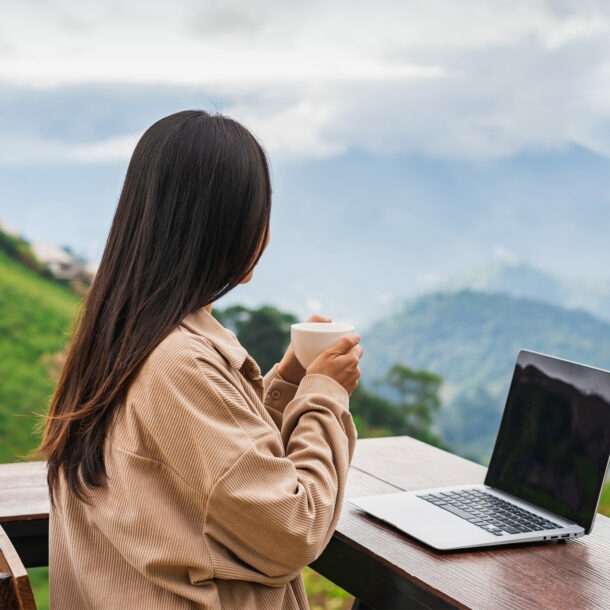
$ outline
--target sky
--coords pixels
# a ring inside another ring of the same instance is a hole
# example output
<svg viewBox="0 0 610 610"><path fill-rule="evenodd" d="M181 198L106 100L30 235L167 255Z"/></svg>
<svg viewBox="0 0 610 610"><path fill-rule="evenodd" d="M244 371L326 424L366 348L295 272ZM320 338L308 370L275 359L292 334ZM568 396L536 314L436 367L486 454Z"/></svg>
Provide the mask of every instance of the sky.
<svg viewBox="0 0 610 610"><path fill-rule="evenodd" d="M331 304L344 315L354 315L354 301L361 299L372 310L435 278L494 261L527 260L554 273L608 278L604 219L610 219L610 5L607 1L475 0L377 1L156 1L0 0L0 218L32 240L48 240L69 246L89 259L99 259L131 150L144 130L161 116L188 107L200 107L239 119L259 138L270 156L275 190L273 243L261 264L260 291L239 293L247 301L272 300L306 314ZM278 276L295 275L285 298L279 297Z"/></svg>
<svg viewBox="0 0 610 610"><path fill-rule="evenodd" d="M356 149L385 154L416 151L427 155L456 158L494 158L531 150L554 150L577 144L606 156L610 154L610 6L607 2L475 1L370 2L190 1L75 2L21 0L1 3L3 19L0 24L0 83L5 87L45 88L99 84L155 85L165 87L197 86L224 100L222 111L239 118L258 134L272 154L325 157ZM4 163L63 158L90 162L128 157L141 132L100 134L101 138L68 142L44 138L34 126L15 157L7 138L1 154Z"/></svg>

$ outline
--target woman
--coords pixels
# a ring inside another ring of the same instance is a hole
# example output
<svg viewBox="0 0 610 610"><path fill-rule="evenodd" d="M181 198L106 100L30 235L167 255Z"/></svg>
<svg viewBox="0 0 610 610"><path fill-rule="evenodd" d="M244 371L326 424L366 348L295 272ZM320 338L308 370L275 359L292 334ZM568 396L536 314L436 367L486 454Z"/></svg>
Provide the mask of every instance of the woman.
<svg viewBox="0 0 610 610"><path fill-rule="evenodd" d="M265 153L250 133L234 120L197 111L185 111L163 118L145 132L133 153L99 271L89 293L48 417L41 452L47 460L52 505L50 521L50 596L53 609L307 608L300 570L320 554L336 526L356 436L347 400L357 385L361 352L357 336L343 339L320 355L305 372L290 349L266 377L233 336L211 316L211 304L239 284L249 281L269 239L271 189Z"/></svg>

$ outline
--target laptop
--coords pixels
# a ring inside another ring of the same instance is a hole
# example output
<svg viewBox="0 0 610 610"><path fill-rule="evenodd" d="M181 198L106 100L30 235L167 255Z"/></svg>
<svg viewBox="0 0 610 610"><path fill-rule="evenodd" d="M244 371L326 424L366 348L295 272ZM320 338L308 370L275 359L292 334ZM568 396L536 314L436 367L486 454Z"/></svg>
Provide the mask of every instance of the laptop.
<svg viewBox="0 0 610 610"><path fill-rule="evenodd" d="M564 541L591 533L610 458L610 372L523 349L518 355L501 422L484 483L391 493L348 499L355 507L438 550L470 549L493 546L544 541Z"/></svg>

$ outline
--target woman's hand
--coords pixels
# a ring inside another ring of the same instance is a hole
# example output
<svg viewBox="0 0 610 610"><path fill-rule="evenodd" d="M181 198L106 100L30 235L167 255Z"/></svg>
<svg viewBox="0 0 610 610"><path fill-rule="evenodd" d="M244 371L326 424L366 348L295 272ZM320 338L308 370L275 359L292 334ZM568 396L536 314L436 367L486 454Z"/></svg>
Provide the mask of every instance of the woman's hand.
<svg viewBox="0 0 610 610"><path fill-rule="evenodd" d="M358 380L360 376L359 363L363 350L359 344L360 336L356 334L342 338L318 355L308 368L305 374L322 374L332 378L344 387L350 396L358 385Z"/></svg>
<svg viewBox="0 0 610 610"><path fill-rule="evenodd" d="M278 365L278 371L281 377L286 381L298 385L307 372L305 370L297 359L291 346L289 344L287 351ZM313 315L307 322L315 322L328 323L333 321L330 318L322 317L323 316Z"/></svg>

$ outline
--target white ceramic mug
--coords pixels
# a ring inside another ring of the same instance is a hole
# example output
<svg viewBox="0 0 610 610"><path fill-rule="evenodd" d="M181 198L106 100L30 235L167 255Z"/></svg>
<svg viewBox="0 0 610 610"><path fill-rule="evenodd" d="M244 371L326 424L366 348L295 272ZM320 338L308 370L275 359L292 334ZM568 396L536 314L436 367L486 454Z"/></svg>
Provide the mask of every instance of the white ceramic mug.
<svg viewBox="0 0 610 610"><path fill-rule="evenodd" d="M348 324L332 322L306 322L291 325L291 344L297 358L303 367L307 368L315 358L319 354L327 348L343 337L354 333L354 327Z"/></svg>

